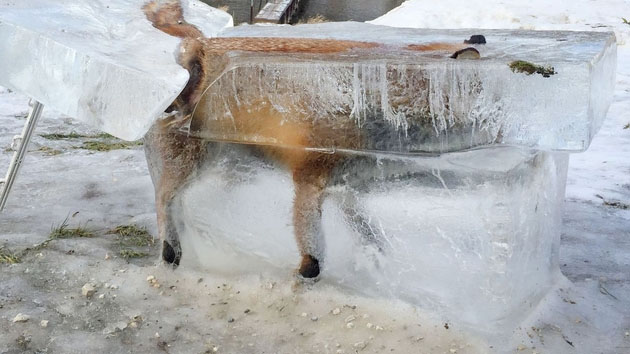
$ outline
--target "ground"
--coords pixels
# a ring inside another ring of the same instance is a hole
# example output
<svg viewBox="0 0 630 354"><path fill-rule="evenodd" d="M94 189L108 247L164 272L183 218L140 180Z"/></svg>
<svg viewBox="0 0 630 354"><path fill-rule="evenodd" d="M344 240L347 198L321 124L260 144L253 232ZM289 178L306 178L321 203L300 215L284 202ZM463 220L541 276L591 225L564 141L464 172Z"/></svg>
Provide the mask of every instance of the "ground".
<svg viewBox="0 0 630 354"><path fill-rule="evenodd" d="M532 316L499 343L489 343L454 325L436 321L418 309L398 301L355 296L324 281L314 285L296 285L290 274L226 278L183 267L173 270L159 262L158 245L145 236L122 236L115 228L134 225L156 236L153 190L140 144L123 144L46 108L5 211L0 216L0 353L75 353L96 352L119 353L385 353L630 353L630 154L630 67L630 51L627 45L620 47L615 98L603 127L587 152L571 156L560 256L561 269L566 279L532 312ZM25 96L0 88L0 166L7 166L12 154L11 139L20 132L28 108ZM41 135L74 133L68 137Z"/></svg>

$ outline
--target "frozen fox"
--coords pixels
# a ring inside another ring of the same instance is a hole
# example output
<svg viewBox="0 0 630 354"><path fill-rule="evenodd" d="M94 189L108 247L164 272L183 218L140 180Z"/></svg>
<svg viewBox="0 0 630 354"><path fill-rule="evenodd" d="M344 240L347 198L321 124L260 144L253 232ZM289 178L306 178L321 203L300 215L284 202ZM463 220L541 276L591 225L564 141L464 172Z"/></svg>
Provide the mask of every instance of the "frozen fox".
<svg viewBox="0 0 630 354"><path fill-rule="evenodd" d="M276 53L303 53L326 54L360 50L369 51L382 46L377 43L341 40L290 38L205 38L197 28L185 21L179 1L153 1L144 5L145 14L155 27L166 33L182 39L178 61L190 73L190 79L183 91L167 111L173 114L155 124L145 138L147 155L156 190L156 203L159 234L163 242L162 259L177 266L181 258L181 251L170 209L174 198L179 189L194 172L199 163L207 157L208 150L203 140L190 138L177 130L190 124L192 112L207 87L223 70L227 62L225 54L231 51L242 51ZM321 211L325 190L334 169L345 157L340 154L331 154L309 151L302 148L319 145L323 140L334 146L341 145L352 148L347 141L359 141L360 137L352 135L352 130L341 127L332 131L329 127L305 123L306 119L297 119L280 124L281 117L262 97L256 107L247 107L231 112L238 127L247 133L264 126L272 126L275 142L299 148L259 147L267 156L285 166L291 173L295 187L295 196L293 204L293 222L295 237L301 257L298 273L303 278L316 278L319 274L324 251L321 230ZM454 53L452 57L474 58L480 56L478 52L461 44L432 43L423 45L409 45L404 49L412 51L446 50ZM210 112L197 112L194 114L213 114Z"/></svg>

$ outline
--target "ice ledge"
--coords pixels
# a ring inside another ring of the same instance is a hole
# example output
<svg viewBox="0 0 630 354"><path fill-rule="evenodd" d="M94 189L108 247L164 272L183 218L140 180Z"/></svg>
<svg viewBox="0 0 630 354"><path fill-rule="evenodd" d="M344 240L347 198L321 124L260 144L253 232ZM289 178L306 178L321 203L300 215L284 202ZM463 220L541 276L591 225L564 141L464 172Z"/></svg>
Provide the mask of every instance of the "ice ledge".
<svg viewBox="0 0 630 354"><path fill-rule="evenodd" d="M157 30L146 20L141 8L142 2L131 0L57 1L35 0L24 1L0 4L0 84L28 95L41 102L46 106L90 124L120 138L131 140L141 138L157 118L178 95L187 82L188 73L176 63L175 58L179 40ZM195 24L199 26L206 36L214 36L219 30L232 25L231 16L195 0L185 3L185 12Z"/></svg>

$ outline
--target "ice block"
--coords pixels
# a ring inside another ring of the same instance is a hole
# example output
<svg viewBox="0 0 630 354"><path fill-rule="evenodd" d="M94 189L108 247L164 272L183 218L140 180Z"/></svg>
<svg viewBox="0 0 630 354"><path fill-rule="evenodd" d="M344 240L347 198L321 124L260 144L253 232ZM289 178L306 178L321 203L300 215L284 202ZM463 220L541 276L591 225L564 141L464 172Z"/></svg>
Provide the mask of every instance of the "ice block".
<svg viewBox="0 0 630 354"><path fill-rule="evenodd" d="M448 153L437 156L354 155L335 169L322 208L321 230L325 241L322 282L335 284L360 294L403 299L448 322L469 326L481 332L510 331L547 292L559 277L558 253L568 154L543 152L510 147L497 147L472 151ZM290 173L281 165L240 144L210 144L208 157L194 182L180 193L172 211L181 238L184 261L188 264L200 263L204 269L225 274L289 273L300 259L294 238L292 211L295 191Z"/></svg>
<svg viewBox="0 0 630 354"><path fill-rule="evenodd" d="M188 79L188 73L176 63L176 57L179 40L153 28L141 9L144 2L133 0L55 0L23 0L0 3L0 85L22 92L51 108L90 124L120 138L134 140L142 137L153 123L181 92ZM195 0L185 2L184 12L190 22L195 24L208 36L212 36L225 27L233 25L231 16Z"/></svg>
<svg viewBox="0 0 630 354"><path fill-rule="evenodd" d="M199 104L190 129L191 135L208 139L243 143L328 150L401 153L439 153L498 145L509 145L549 151L584 151L599 128L611 102L616 64L616 46L614 33L504 30L436 30L392 28L361 23L327 23L287 27L279 26L242 26L224 31L219 35L229 37L270 37L329 38L380 43L378 48L352 50L336 54L291 54L228 52L223 59L227 62L223 71L208 88ZM481 55L480 60L461 60L450 58L452 52L441 50L413 50L434 43L461 43L475 34L484 34L487 43L474 45ZM311 131L338 131L345 139L335 140L322 133L297 145L290 139L278 139L276 131L289 123ZM276 120L262 129L247 127L258 118L254 111L277 116ZM540 73L527 73L528 66L540 68Z"/></svg>

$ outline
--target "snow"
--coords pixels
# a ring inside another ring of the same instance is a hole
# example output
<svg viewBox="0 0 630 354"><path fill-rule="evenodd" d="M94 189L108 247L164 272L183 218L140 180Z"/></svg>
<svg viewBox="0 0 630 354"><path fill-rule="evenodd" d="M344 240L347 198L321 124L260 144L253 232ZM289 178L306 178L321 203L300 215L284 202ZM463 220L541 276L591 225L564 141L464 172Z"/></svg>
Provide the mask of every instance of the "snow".
<svg viewBox="0 0 630 354"><path fill-rule="evenodd" d="M236 353L380 353L384 352L469 353L624 353L630 351L630 210L604 204L599 195L609 202L630 203L630 130L623 127L630 123L630 49L628 45L630 26L622 23L620 17L630 17L628 1L564 1L548 2L442 1L410 1L379 20L402 26L456 27L585 29L602 25L615 31L619 43L616 93L605 122L587 152L570 156L560 260L564 278L521 325L486 343L468 330L435 319L416 308L397 301L358 295L323 280L312 286L292 288L291 274L263 274L238 277L218 275L184 267L172 271L156 263L158 247L148 246L149 257L127 262L118 256L118 242L105 232L120 224L134 223L146 226L155 235L152 185L140 149L93 153L76 147L89 138L52 141L36 135L31 150L48 147L62 152L48 157L46 149L29 153L0 222L0 244L10 250L22 250L46 239L51 227L68 217L72 226L83 225L98 231L95 238L56 240L40 250L30 251L20 265L0 264L0 352L41 351L75 353L94 351L153 353L163 349L173 353L203 352ZM12 136L19 133L27 107L25 97L0 88L0 166L7 166L12 152L7 150ZM36 134L76 131L86 135L96 132L47 108ZM81 298L81 287L90 281L98 285L94 299ZM20 313L31 317L27 323L11 322ZM153 274L161 285L158 289L145 280ZM351 315L356 318L351 329L344 320ZM47 327L39 326L42 320L50 321ZM340 315L331 314L338 307Z"/></svg>

